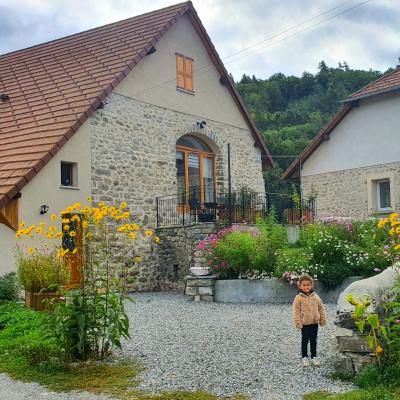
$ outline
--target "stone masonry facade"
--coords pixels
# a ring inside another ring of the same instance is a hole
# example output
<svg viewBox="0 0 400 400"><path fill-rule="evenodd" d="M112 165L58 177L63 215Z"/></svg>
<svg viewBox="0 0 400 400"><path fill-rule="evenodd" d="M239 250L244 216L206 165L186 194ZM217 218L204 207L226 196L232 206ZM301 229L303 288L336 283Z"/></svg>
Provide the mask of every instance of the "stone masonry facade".
<svg viewBox="0 0 400 400"><path fill-rule="evenodd" d="M211 147L216 156L217 184L218 190L227 190L227 144L231 142L231 165L233 191L245 186L259 193L264 193L264 183L262 174L260 150L254 146L254 141L248 130L208 119L205 129L198 129L195 122L205 119L200 116L187 114L138 101L123 95L111 94L107 99L103 108L96 111L90 119L91 141L91 175L93 200L116 204L123 201L127 202L131 213L135 216L138 223L153 230L156 226L156 197L177 194L176 171L176 141L185 134L193 134L202 139ZM183 271L188 264L183 262L166 261L172 265L165 266L164 255L147 242L137 240L136 249L143 259L142 267L136 273L136 283L132 284L131 290L149 290L156 289L158 280L164 275L175 276L174 268L176 264ZM174 245L178 252L184 252L186 257L191 257L186 239L182 239L181 247Z"/></svg>
<svg viewBox="0 0 400 400"><path fill-rule="evenodd" d="M393 186L395 195L395 206L396 210L400 204L400 162L384 164L354 169L345 170L307 176L302 176L302 193L305 198L314 189L317 193L317 218L334 217L364 218L372 215L374 211L371 212L368 202L368 182L371 176L373 176L384 173L393 174L394 178Z"/></svg>

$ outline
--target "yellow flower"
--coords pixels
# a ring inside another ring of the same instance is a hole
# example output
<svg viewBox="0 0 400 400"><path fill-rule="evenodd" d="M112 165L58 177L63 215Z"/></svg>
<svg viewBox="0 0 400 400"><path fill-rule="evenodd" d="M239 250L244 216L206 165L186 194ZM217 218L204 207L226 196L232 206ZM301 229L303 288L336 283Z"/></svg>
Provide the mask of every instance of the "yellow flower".
<svg viewBox="0 0 400 400"><path fill-rule="evenodd" d="M129 238L133 240L136 238L136 234L132 232L132 233L129 234Z"/></svg>
<svg viewBox="0 0 400 400"><path fill-rule="evenodd" d="M72 254L76 254L78 250L79 249L75 248L74 249L72 252Z"/></svg>
<svg viewBox="0 0 400 400"><path fill-rule="evenodd" d="M36 251L35 250L33 247L29 247L27 251L28 251L29 254L32 254Z"/></svg>
<svg viewBox="0 0 400 400"><path fill-rule="evenodd" d="M64 224L63 230L68 231L70 228L70 226L66 224L65 226Z"/></svg>
<svg viewBox="0 0 400 400"><path fill-rule="evenodd" d="M140 263L142 260L143 259L139 256L135 256L134 258L134 262L136 263Z"/></svg>
<svg viewBox="0 0 400 400"><path fill-rule="evenodd" d="M39 235L43 233L43 228L42 227L38 227L36 230L36 233L40 234Z"/></svg>
<svg viewBox="0 0 400 400"><path fill-rule="evenodd" d="M78 221L79 223L80 219L79 215L74 215L73 217L72 215L71 221Z"/></svg>
<svg viewBox="0 0 400 400"><path fill-rule="evenodd" d="M155 239L155 243L158 243L156 244L160 243L161 240L160 237L157 236Z"/></svg>
<svg viewBox="0 0 400 400"><path fill-rule="evenodd" d="M86 236L88 239L92 238L93 235L92 232L88 232L86 235Z"/></svg>
<svg viewBox="0 0 400 400"><path fill-rule="evenodd" d="M63 233L61 232L57 232L56 235L57 238L61 238L63 235Z"/></svg>
<svg viewBox="0 0 400 400"><path fill-rule="evenodd" d="M376 240L377 235L375 233L373 236L373 240Z"/></svg>
<svg viewBox="0 0 400 400"><path fill-rule="evenodd" d="M104 202L100 202L99 205L100 208L105 206L105 203Z"/></svg>
<svg viewBox="0 0 400 400"><path fill-rule="evenodd" d="M46 223L42 222L40 222L39 225L40 226L44 227L45 225L46 227Z"/></svg>
<svg viewBox="0 0 400 400"><path fill-rule="evenodd" d="M146 238L147 237L151 237L153 235L153 231L149 230L146 230L145 233Z"/></svg>
<svg viewBox="0 0 400 400"><path fill-rule="evenodd" d="M124 232L126 229L126 227L124 226L122 226L116 229L118 230L116 231L120 232Z"/></svg>
<svg viewBox="0 0 400 400"><path fill-rule="evenodd" d="M25 226L25 221L21 221L21 223L19 223L19 227L21 227L21 228Z"/></svg>
<svg viewBox="0 0 400 400"><path fill-rule="evenodd" d="M391 226L393 227L399 225L400 225L400 221L396 220L394 220L393 222L392 220Z"/></svg>
<svg viewBox="0 0 400 400"><path fill-rule="evenodd" d="M396 230L396 234L400 235L400 227L397 227Z"/></svg>
<svg viewBox="0 0 400 400"><path fill-rule="evenodd" d="M394 247L394 249L397 250L395 251L400 250L400 244L396 244Z"/></svg>
<svg viewBox="0 0 400 400"><path fill-rule="evenodd" d="M59 248L57 251L57 257L64 257L69 251L69 250L67 247L64 251L62 248Z"/></svg>
<svg viewBox="0 0 400 400"><path fill-rule="evenodd" d="M124 218L126 219L130 217L130 213L129 212L125 212L123 215Z"/></svg>
<svg viewBox="0 0 400 400"><path fill-rule="evenodd" d="M62 223L69 223L70 221L70 219L68 218L63 218L62 221Z"/></svg>
<svg viewBox="0 0 400 400"><path fill-rule="evenodd" d="M378 354L382 352L383 350L383 349L379 344L376 349L376 353Z"/></svg>
<svg viewBox="0 0 400 400"><path fill-rule="evenodd" d="M395 221L397 218L398 220L399 214L400 213L394 212L396 213L392 213L389 217L391 221Z"/></svg>
<svg viewBox="0 0 400 400"><path fill-rule="evenodd" d="M120 207L122 209L126 208L127 207L127 203L125 202L121 202Z"/></svg>
<svg viewBox="0 0 400 400"><path fill-rule="evenodd" d="M140 226L136 224L134 224L132 225L133 229L133 230L138 231L140 230Z"/></svg>
<svg viewBox="0 0 400 400"><path fill-rule="evenodd" d="M57 227L56 229L56 226L49 226L49 230L52 234L55 230L56 232Z"/></svg>
<svg viewBox="0 0 400 400"><path fill-rule="evenodd" d="M69 234L70 237L75 237L76 236L76 232L74 231L70 231Z"/></svg>
<svg viewBox="0 0 400 400"><path fill-rule="evenodd" d="M96 225L100 224L101 220L100 218L95 218L93 222L94 222L95 226Z"/></svg>
<svg viewBox="0 0 400 400"><path fill-rule="evenodd" d="M78 209L82 206L81 205L78 201L78 203L76 203L71 207L75 210L76 209Z"/></svg>
<svg viewBox="0 0 400 400"><path fill-rule="evenodd" d="M56 214L52 214L50 217L51 220L54 221L57 219L57 215Z"/></svg>
<svg viewBox="0 0 400 400"><path fill-rule="evenodd" d="M87 196L86 200L89 202L93 201L92 200L92 197L91 196Z"/></svg>
<svg viewBox="0 0 400 400"><path fill-rule="evenodd" d="M109 212L113 214L116 210L117 209L113 206L112 205L109 209Z"/></svg>
<svg viewBox="0 0 400 400"><path fill-rule="evenodd" d="M53 235L50 233L46 233L46 237L49 239L53 239Z"/></svg>
<svg viewBox="0 0 400 400"><path fill-rule="evenodd" d="M22 232L19 230L18 230L15 235L15 238L19 238L21 236Z"/></svg>
<svg viewBox="0 0 400 400"><path fill-rule="evenodd" d="M82 224L83 229L84 228L88 228L89 226L89 222L87 221L83 221Z"/></svg>
<svg viewBox="0 0 400 400"><path fill-rule="evenodd" d="M395 234L395 229L393 228L392 227L389 231L389 235L392 236Z"/></svg>
<svg viewBox="0 0 400 400"><path fill-rule="evenodd" d="M122 215L118 215L114 218L118 221L120 220L124 218L123 217Z"/></svg>

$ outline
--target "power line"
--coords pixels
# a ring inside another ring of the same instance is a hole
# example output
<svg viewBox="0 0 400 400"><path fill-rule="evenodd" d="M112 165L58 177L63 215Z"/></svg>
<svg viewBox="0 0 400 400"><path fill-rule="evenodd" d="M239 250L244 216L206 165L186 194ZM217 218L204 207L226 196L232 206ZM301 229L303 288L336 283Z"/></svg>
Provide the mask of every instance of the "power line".
<svg viewBox="0 0 400 400"><path fill-rule="evenodd" d="M318 18L353 1L354 0L347 0L339 5L323 12L303 22L286 29L259 42L237 52L223 58L221 60L227 59L233 57L261 44L290 31L304 25L309 22ZM320 25L325 22L326 22L355 9L371 1L372 0L366 0L342 11L313 25L307 27L290 35L284 37L270 44L272 45L276 44L291 37L304 32L310 29ZM176 82L177 78L175 78L165 81L153 86L138 92L132 94L137 95L141 95L146 93L152 90L163 87L169 83ZM201 71L206 72L213 70L213 68L206 70L204 68L210 67L214 67L214 63L210 63L193 70L193 73L197 73ZM268 46L264 46L254 51L244 55L248 56ZM226 64L236 61L238 57L233 60L231 60L225 63Z"/></svg>

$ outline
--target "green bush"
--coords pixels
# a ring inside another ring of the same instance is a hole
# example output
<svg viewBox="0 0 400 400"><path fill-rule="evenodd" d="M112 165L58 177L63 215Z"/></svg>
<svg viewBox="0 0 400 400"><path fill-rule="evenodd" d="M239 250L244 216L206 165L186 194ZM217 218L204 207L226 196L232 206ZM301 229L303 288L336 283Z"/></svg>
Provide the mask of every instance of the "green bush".
<svg viewBox="0 0 400 400"><path fill-rule="evenodd" d="M277 252L277 260L275 272L275 276L282 278L285 272L293 272L297 274L305 273L309 273L309 267L311 264L311 256L310 252L306 249L302 248L285 248L287 249L282 249Z"/></svg>
<svg viewBox="0 0 400 400"><path fill-rule="evenodd" d="M372 365L364 368L356 375L355 382L357 386L361 388L366 389L373 387L380 386L383 382L383 378L380 369L376 366Z"/></svg>
<svg viewBox="0 0 400 400"><path fill-rule="evenodd" d="M3 357L13 357L26 365L35 366L49 362L57 358L60 354L55 342L51 335L51 331L47 319L47 315L27 309L20 304L11 302L0 303L0 363Z"/></svg>
<svg viewBox="0 0 400 400"><path fill-rule="evenodd" d="M314 224L309 224L302 228L300 235L300 245L304 247L311 247L315 245L315 242L319 240L321 236L331 236L340 241L351 241L351 232L349 229L348 225L339 224L335 223L316 223Z"/></svg>
<svg viewBox="0 0 400 400"><path fill-rule="evenodd" d="M212 271L224 279L233 279L238 278L239 274L252 269L252 265L254 257L257 252L257 244L258 238L249 232L234 231L220 238L209 257L210 264Z"/></svg>
<svg viewBox="0 0 400 400"><path fill-rule="evenodd" d="M16 274L13 272L4 275L0 277L0 301L3 300L14 301L18 300L19 296L19 291L20 289L18 280Z"/></svg>
<svg viewBox="0 0 400 400"><path fill-rule="evenodd" d="M69 268L64 263L63 259L57 257L54 253L46 254L38 252L34 252L31 254L26 254L18 250L17 257L18 273L20 281L25 291L31 292L56 291L62 286L68 282L69 276Z"/></svg>
<svg viewBox="0 0 400 400"><path fill-rule="evenodd" d="M346 264L340 263L335 264L331 262L331 264L324 266L323 273L318 275L318 279L327 290L333 289L343 282L344 279L352 275L352 272Z"/></svg>

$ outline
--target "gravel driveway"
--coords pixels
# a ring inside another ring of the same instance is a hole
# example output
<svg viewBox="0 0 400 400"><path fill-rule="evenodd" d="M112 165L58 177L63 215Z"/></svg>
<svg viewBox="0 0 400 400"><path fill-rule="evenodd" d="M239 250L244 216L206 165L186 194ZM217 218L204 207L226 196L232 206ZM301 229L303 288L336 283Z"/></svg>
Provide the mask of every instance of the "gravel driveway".
<svg viewBox="0 0 400 400"><path fill-rule="evenodd" d="M335 311L333 305L327 306L328 326L320 330L319 343L319 356L323 365L318 369L303 370L300 365L299 348L300 334L292 328L290 305L239 305L187 302L181 294L165 293L142 293L135 295L135 303L127 303L127 309L130 317L132 339L124 345L124 353L136 358L141 358L147 369L142 375L143 382L141 388L154 392L177 390L205 390L219 395L246 394L253 400L282 400L301 399L304 393L317 390L342 391L352 389L349 384L328 379L332 354L331 350L332 323ZM102 400L107 398L86 393L69 393L63 394L51 392L37 384L11 381L5 374L0 374L0 400L40 399L53 400Z"/></svg>
<svg viewBox="0 0 400 400"><path fill-rule="evenodd" d="M148 369L142 376L143 382L141 388L152 391L191 390L204 390L220 395L245 394L254 400L281 400L300 399L304 393L317 390L342 391L351 389L351 385L330 379L326 376L331 372L331 348L335 308L333 304L327 307L328 326L320 330L319 341L319 355L322 365L319 369L302 370L299 351L300 343L300 334L292 326L290 305L263 305L207 303L190 302L185 300L181 294L163 293L144 293L135 295L136 302L127 306L131 322L132 339L124 349L130 356L142 358Z"/></svg>

